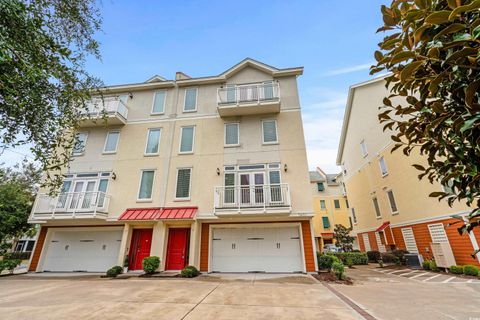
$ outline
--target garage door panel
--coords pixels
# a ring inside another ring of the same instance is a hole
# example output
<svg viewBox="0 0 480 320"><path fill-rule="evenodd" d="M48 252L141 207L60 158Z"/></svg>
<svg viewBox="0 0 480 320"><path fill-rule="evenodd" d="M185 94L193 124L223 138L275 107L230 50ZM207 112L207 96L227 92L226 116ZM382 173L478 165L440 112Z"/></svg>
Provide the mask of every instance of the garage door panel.
<svg viewBox="0 0 480 320"><path fill-rule="evenodd" d="M47 255L45 259L44 268L45 271L79 271L104 272L117 263L122 234L120 230L108 231L55 231L47 249Z"/></svg>
<svg viewBox="0 0 480 320"><path fill-rule="evenodd" d="M304 268L298 227L287 227L277 228L259 227L257 228L223 228L213 229L212 264L211 271L226 272L302 272Z"/></svg>

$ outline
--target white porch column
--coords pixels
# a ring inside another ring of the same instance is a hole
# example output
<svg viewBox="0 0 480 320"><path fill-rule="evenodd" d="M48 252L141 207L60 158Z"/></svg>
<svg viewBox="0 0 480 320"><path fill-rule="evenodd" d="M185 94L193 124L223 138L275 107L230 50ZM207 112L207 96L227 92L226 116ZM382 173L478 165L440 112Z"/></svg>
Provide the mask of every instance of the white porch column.
<svg viewBox="0 0 480 320"><path fill-rule="evenodd" d="M199 268L199 263L198 259L199 245L200 240L199 239L200 232L198 230L200 226L198 222L194 221L191 225L190 235L189 254L189 259L188 264L197 267L198 270Z"/></svg>
<svg viewBox="0 0 480 320"><path fill-rule="evenodd" d="M124 265L124 261L125 257L128 253L130 236L131 226L127 223L125 223L123 231L122 237L117 264L118 265L123 267Z"/></svg>
<svg viewBox="0 0 480 320"><path fill-rule="evenodd" d="M154 225L153 230L152 241L150 253L151 256L158 256L160 259L160 266L159 270L163 271L165 267L165 246L166 240L165 242L166 227L164 221L159 221Z"/></svg>

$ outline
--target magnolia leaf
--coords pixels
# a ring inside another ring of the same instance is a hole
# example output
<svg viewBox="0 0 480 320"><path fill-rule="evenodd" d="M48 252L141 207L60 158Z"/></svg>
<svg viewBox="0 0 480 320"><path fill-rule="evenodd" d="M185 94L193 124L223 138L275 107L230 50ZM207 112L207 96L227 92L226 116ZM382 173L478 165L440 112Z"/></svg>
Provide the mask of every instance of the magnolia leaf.
<svg viewBox="0 0 480 320"><path fill-rule="evenodd" d="M472 36L468 33L464 33L462 34L458 34L454 35L453 40L456 41L467 41L472 39Z"/></svg>
<svg viewBox="0 0 480 320"><path fill-rule="evenodd" d="M400 75L401 81L404 81L412 76L413 74L423 63L422 61L415 61L405 66Z"/></svg>
<svg viewBox="0 0 480 320"><path fill-rule="evenodd" d="M468 120L464 122L463 126L461 127L460 132L463 133L466 131L470 129L474 126L475 122L479 121L479 119L475 118Z"/></svg>
<svg viewBox="0 0 480 320"><path fill-rule="evenodd" d="M459 23L456 23L452 24L441 31L434 36L434 39L436 39L444 35L448 35L449 34L458 32L462 30L466 29L466 25Z"/></svg>
<svg viewBox="0 0 480 320"><path fill-rule="evenodd" d="M415 55L413 52L409 51L405 51L397 54L391 58L390 63L394 64L405 61L407 60L415 57Z"/></svg>
<svg viewBox="0 0 480 320"><path fill-rule="evenodd" d="M472 32L473 38L475 40L477 40L480 36L480 25L476 27L475 27Z"/></svg>
<svg viewBox="0 0 480 320"><path fill-rule="evenodd" d="M449 20L453 20L456 16L462 13L469 12L480 8L480 0L474 0L473 2L468 5L460 6L454 9L449 16Z"/></svg>
<svg viewBox="0 0 480 320"><path fill-rule="evenodd" d="M438 11L431 14L425 18L425 22L428 23L433 24L437 24L437 25L449 22L449 17L451 13L451 11L445 10L441 10L443 11Z"/></svg>
<svg viewBox="0 0 480 320"><path fill-rule="evenodd" d="M445 63L449 63L453 61L455 62L457 60L461 58L466 58L469 56L474 56L478 54L478 50L473 48L467 48L469 47L456 51L446 58Z"/></svg>
<svg viewBox="0 0 480 320"><path fill-rule="evenodd" d="M425 169L422 165L416 164L411 165L418 170L423 171L425 171Z"/></svg>
<svg viewBox="0 0 480 320"><path fill-rule="evenodd" d="M446 194L444 193L446 192L433 192L429 194L429 197L440 197Z"/></svg>
<svg viewBox="0 0 480 320"><path fill-rule="evenodd" d="M375 59L379 62L383 59L384 56L383 55L380 51L376 50L378 51L375 51L374 55Z"/></svg>
<svg viewBox="0 0 480 320"><path fill-rule="evenodd" d="M452 10L456 8L457 6L457 0L447 0L447 1L449 8L453 9Z"/></svg>
<svg viewBox="0 0 480 320"><path fill-rule="evenodd" d="M465 102L467 106L471 108L472 106L472 104L478 89L480 85L480 79L469 84L465 91Z"/></svg>

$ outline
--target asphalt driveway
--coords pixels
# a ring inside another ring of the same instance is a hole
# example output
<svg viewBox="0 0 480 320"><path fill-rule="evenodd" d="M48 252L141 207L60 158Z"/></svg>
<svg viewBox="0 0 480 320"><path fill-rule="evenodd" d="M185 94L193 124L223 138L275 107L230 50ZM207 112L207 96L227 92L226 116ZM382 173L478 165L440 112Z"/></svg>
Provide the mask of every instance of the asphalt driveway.
<svg viewBox="0 0 480 320"><path fill-rule="evenodd" d="M33 277L24 275L0 279L0 312L2 319L197 319L205 320L210 319L337 319L362 319L357 313L321 284L308 276L299 277L263 276L247 275L243 277L202 277L190 280L180 279L100 279L96 277L63 278L47 277Z"/></svg>

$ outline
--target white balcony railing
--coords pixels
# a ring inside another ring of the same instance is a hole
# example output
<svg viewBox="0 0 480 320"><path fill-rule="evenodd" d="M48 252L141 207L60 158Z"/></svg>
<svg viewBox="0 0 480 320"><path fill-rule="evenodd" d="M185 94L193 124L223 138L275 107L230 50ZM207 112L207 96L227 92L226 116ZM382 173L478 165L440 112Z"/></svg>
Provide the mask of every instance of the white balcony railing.
<svg viewBox="0 0 480 320"><path fill-rule="evenodd" d="M83 112L86 115L92 118L100 118L104 116L105 113L108 116L121 116L126 122L128 115L128 108L124 102L118 98L114 97L115 98L94 99L88 105L88 109Z"/></svg>
<svg viewBox="0 0 480 320"><path fill-rule="evenodd" d="M256 84L243 85L229 86L217 89L217 101L218 105L241 104L250 104L254 103L258 104L265 102L278 101L280 97L280 91L279 84L275 82L270 83Z"/></svg>
<svg viewBox="0 0 480 320"><path fill-rule="evenodd" d="M56 197L52 197L47 194L38 194L32 212L32 218L35 219L41 218L42 219L53 219L57 217L69 217L73 218L78 217L90 217L94 218L98 215L102 216L106 216L110 200L110 196L101 191L95 191L93 192L81 192L59 193Z"/></svg>
<svg viewBox="0 0 480 320"><path fill-rule="evenodd" d="M287 208L291 211L291 203L289 185L287 184L273 184L269 185L245 186L219 186L214 188L214 203L215 211L226 209L233 209L240 212L245 210L258 210L267 211L270 209Z"/></svg>

